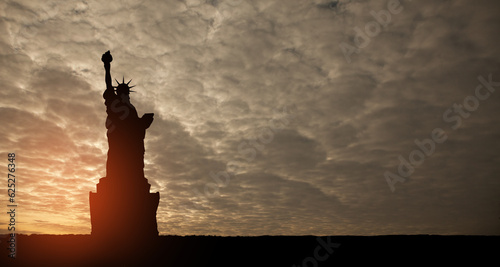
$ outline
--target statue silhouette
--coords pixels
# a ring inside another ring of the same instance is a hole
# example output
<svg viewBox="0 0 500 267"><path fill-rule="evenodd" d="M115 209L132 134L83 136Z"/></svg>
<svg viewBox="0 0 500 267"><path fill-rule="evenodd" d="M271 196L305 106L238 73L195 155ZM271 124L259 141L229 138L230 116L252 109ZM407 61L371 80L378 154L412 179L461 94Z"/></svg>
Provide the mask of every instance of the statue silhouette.
<svg viewBox="0 0 500 267"><path fill-rule="evenodd" d="M123 78L121 83L116 80L117 86L113 87L110 70L110 65L112 58L109 50L100 58L104 62L106 89L103 94L105 101L107 116L106 124L108 141L109 146L107 164L107 177L113 178L120 177L120 179L130 179L144 177L144 141L146 129L150 126L153 120L153 113L148 113L139 118L135 108L130 102L130 92L135 92L130 90L133 86L129 86L130 81L125 83Z"/></svg>
<svg viewBox="0 0 500 267"><path fill-rule="evenodd" d="M89 198L93 239L100 244L107 244L113 247L123 249L142 242L150 241L158 236L156 214L159 203L159 192L150 193L150 185L144 175L144 140L146 131L153 121L153 113L147 113L140 118L135 108L130 102L130 89L134 86L129 86L130 82L126 83L123 78L114 88L111 81L110 64L113 59L108 50L101 59L104 64L106 88L103 94L105 101L107 116L106 125L109 148L107 157L106 172L106 177L100 178L96 193L90 192Z"/></svg>

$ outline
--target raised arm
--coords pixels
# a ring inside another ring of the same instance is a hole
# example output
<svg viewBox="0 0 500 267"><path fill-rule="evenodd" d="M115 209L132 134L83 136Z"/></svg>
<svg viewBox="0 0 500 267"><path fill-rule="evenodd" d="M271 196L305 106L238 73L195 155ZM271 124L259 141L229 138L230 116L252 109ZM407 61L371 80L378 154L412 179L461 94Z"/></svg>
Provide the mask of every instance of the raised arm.
<svg viewBox="0 0 500 267"><path fill-rule="evenodd" d="M111 63L113 59L110 53L110 51L107 51L107 52L103 54L101 59L104 64L105 72L106 91L108 92L112 92L114 95L114 90L112 84L111 76L110 71L110 63Z"/></svg>

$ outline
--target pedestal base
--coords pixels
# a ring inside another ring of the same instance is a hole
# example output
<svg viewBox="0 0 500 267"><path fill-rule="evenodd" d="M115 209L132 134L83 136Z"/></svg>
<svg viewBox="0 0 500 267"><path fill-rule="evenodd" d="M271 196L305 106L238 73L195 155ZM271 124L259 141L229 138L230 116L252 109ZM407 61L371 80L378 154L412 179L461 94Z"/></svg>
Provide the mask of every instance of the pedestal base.
<svg viewBox="0 0 500 267"><path fill-rule="evenodd" d="M145 178L130 181L104 177L99 180L96 193L90 192L90 207L92 230L91 234L92 238L111 242L136 241L147 240L158 236L156 214L159 202L159 192L153 193L149 193L150 185Z"/></svg>

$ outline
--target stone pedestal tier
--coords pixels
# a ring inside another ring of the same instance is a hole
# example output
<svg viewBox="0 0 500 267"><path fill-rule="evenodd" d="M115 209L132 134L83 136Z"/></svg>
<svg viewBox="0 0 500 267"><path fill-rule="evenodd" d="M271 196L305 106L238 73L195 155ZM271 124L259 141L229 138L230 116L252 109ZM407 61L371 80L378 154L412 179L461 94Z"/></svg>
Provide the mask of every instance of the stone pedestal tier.
<svg viewBox="0 0 500 267"><path fill-rule="evenodd" d="M137 241L150 239L158 236L156 214L159 203L159 192L153 193L149 193L150 185L146 178L142 178L133 180L122 180L114 178L104 177L99 180L96 193L90 192L90 207L92 230L91 237L105 241Z"/></svg>

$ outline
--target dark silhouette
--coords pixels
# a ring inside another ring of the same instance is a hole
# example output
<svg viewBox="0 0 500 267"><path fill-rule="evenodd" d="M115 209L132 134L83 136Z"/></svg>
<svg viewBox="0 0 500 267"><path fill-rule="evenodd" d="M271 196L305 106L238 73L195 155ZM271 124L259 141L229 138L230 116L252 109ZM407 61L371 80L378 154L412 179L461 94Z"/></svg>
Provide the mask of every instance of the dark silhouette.
<svg viewBox="0 0 500 267"><path fill-rule="evenodd" d="M500 236L448 236L426 235L394 236L342 236L320 237L324 242L318 242L318 236L269 236L247 237L193 236L160 236L157 241L142 243L143 251L120 255L116 257L101 257L100 251L111 251L112 247L96 248L89 235L18 235L18 251L16 259L12 259L7 256L8 250L4 249L7 240L0 238L0 242L3 246L0 252L0 266L38 266L63 267L114 266L120 267L127 266L196 267L229 266L233 267L248 266L296 267L307 266L398 266L458 266L458 263L473 266L489 266L493 262L498 261L498 252ZM330 243L337 243L341 245L337 247Z"/></svg>
<svg viewBox="0 0 500 267"><path fill-rule="evenodd" d="M123 79L121 84L117 81L117 86L113 88L110 70L110 64L112 57L108 50L102 57L106 73L105 74L106 89L103 94L105 101L107 116L106 124L108 141L109 147L107 165L107 177L120 177L120 179L132 179L144 176L143 170L144 166L144 139L146 130L151 124L153 120L153 113L147 113L140 119L135 108L130 102L130 89L134 86L129 86L130 81L126 84Z"/></svg>
<svg viewBox="0 0 500 267"><path fill-rule="evenodd" d="M117 81L117 86L113 87L111 78L110 67L113 58L108 50L100 59L104 62L106 89L103 94L105 101L107 115L106 126L109 147L106 168L106 176L99 180L96 193L90 192L90 208L92 228L92 238L99 244L106 244L111 245L115 248L133 249L136 243L153 240L158 234L156 219L156 213L159 202L159 193L149 193L150 185L144 175L144 141L146 130L151 124L153 120L153 113L149 113L139 118L136 109L130 102L131 86L122 79L121 83ZM118 249L118 254L124 250Z"/></svg>

